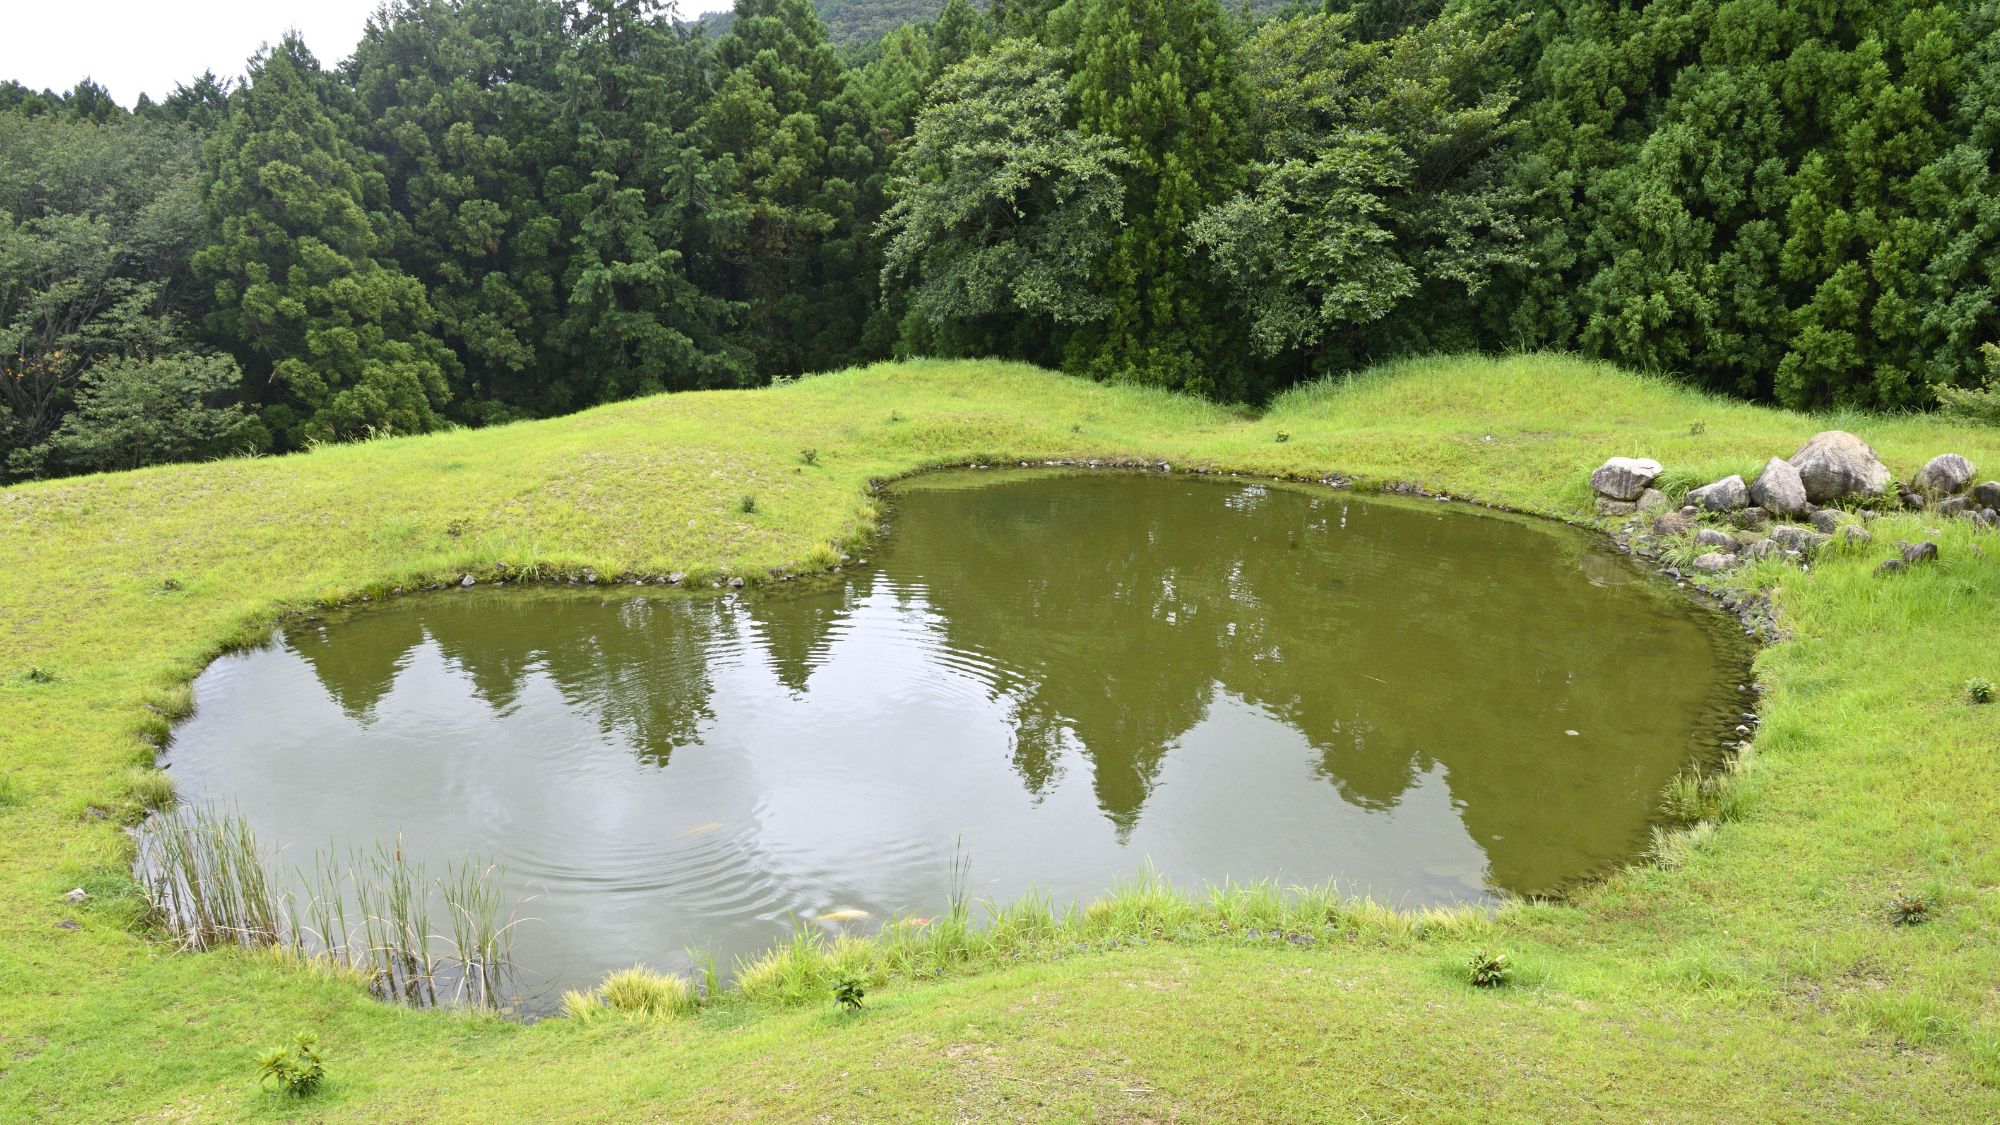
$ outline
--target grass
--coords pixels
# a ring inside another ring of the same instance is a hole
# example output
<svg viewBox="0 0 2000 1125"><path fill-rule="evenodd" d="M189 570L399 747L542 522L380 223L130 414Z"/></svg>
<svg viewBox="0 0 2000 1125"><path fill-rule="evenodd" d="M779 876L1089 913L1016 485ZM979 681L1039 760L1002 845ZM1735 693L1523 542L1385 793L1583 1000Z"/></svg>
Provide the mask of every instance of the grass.
<svg viewBox="0 0 2000 1125"><path fill-rule="evenodd" d="M1588 471L1613 452L1661 459L1670 493L1758 465L1830 425L1861 432L1903 477L1935 453L1955 450L2000 477L2000 434L1922 418L1815 418L1711 399L1663 382L1557 356L1407 363L1291 393L1258 418L1167 394L1081 383L1015 364L914 362L806 379L775 389L651 398L547 422L322 449L305 455L157 469L0 489L0 984L0 1120L312 1116L325 1119L870 1118L1993 1119L2000 1105L2000 859L1991 826L2000 815L2000 708L1968 705L1966 683L2000 676L2000 539L1914 515L1878 519L1874 544L1798 569L1762 562L1745 573L1766 586L1788 639L1761 653L1756 748L1718 791L1682 793L1694 823L1662 833L1658 854L1560 903L1519 903L1490 918L1410 917L1380 907L1251 885L1192 900L1140 881L1071 915L1036 901L1006 905L985 925L897 927L879 942L801 940L775 954L743 996L687 987L704 1001L675 1019L505 1020L379 1004L356 977L252 949L176 954L141 925L123 822L146 801L135 784L205 661L290 613L462 578L685 575L691 584L835 565L873 526L869 482L947 463L1126 457L1314 480L1336 471L1371 487L1403 482L1569 519L1589 512ZM330 1069L318 1094L296 1104L258 1091L252 1047L316 1034ZM1887 579L1871 574L1899 539L1935 539L1941 561ZM1476 949L1507 955L1509 987L1471 988L1467 967ZM1922 926L1890 925L1885 906L1903 894L1931 901ZM866 1008L847 1017L830 1000L843 975L864 984Z"/></svg>

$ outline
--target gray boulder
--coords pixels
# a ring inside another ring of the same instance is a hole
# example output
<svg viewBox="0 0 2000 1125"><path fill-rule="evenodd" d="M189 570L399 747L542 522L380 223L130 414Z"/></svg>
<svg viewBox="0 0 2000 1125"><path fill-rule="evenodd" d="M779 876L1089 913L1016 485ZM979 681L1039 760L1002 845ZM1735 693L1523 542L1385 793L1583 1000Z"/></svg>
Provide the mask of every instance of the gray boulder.
<svg viewBox="0 0 2000 1125"><path fill-rule="evenodd" d="M1974 465L1961 455L1948 453L1935 457L1925 464L1911 480L1911 490L1934 495L1954 495L1964 490L1971 482L1975 472Z"/></svg>
<svg viewBox="0 0 2000 1125"><path fill-rule="evenodd" d="M1712 528L1703 528L1695 533L1695 544L1733 553L1737 550L1739 545L1734 537L1718 529Z"/></svg>
<svg viewBox="0 0 2000 1125"><path fill-rule="evenodd" d="M1872 542L1873 536L1866 528L1852 523L1841 527L1835 534L1834 541L1844 548L1858 547Z"/></svg>
<svg viewBox="0 0 2000 1125"><path fill-rule="evenodd" d="M1910 565L1933 562L1939 558L1938 546L1932 541L1923 541L1912 543L1899 541L1898 545L1902 561Z"/></svg>
<svg viewBox="0 0 2000 1125"><path fill-rule="evenodd" d="M1731 568L1735 561L1733 555L1718 551L1710 551L1695 558L1691 565L1695 571L1712 574L1722 572Z"/></svg>
<svg viewBox="0 0 2000 1125"><path fill-rule="evenodd" d="M1792 525L1781 525L1771 530L1769 540L1784 550L1797 552L1806 556L1813 555L1830 540L1830 536L1805 528Z"/></svg>
<svg viewBox="0 0 2000 1125"><path fill-rule="evenodd" d="M1773 521L1773 515L1765 508L1752 506L1733 514L1732 521L1735 525L1746 530L1759 530L1770 525Z"/></svg>
<svg viewBox="0 0 2000 1125"><path fill-rule="evenodd" d="M1834 509L1821 509L1813 512L1809 518L1811 523L1816 530L1824 534L1832 535L1844 520L1844 514Z"/></svg>
<svg viewBox="0 0 2000 1125"><path fill-rule="evenodd" d="M1780 548L1778 544L1768 539L1762 539L1754 542L1747 547L1744 552L1748 557L1759 560L1774 557L1780 553Z"/></svg>
<svg viewBox="0 0 2000 1125"><path fill-rule="evenodd" d="M1940 516L1949 517L1961 517L1970 515L1976 512L1972 502L1968 497L1955 496L1942 500L1937 506L1936 511Z"/></svg>
<svg viewBox="0 0 2000 1125"><path fill-rule="evenodd" d="M1590 483L1597 495L1620 501L1635 501L1659 476L1664 469L1659 462L1646 458L1613 457L1593 472Z"/></svg>
<svg viewBox="0 0 2000 1125"><path fill-rule="evenodd" d="M1750 491L1740 475L1732 475L1692 490L1686 496L1687 501L1712 512L1738 511L1750 506Z"/></svg>
<svg viewBox="0 0 2000 1125"><path fill-rule="evenodd" d="M1643 491L1636 502L1636 509L1639 514L1651 514L1666 510L1671 503L1665 493L1656 488L1649 488Z"/></svg>
<svg viewBox="0 0 2000 1125"><path fill-rule="evenodd" d="M1887 559L1879 564L1875 571L1878 576L1900 573L1908 569L1908 563L1901 558Z"/></svg>
<svg viewBox="0 0 2000 1125"><path fill-rule="evenodd" d="M2000 509L2000 481L1981 482L1972 489L1973 500L1983 509L1988 508Z"/></svg>
<svg viewBox="0 0 2000 1125"><path fill-rule="evenodd" d="M1803 516L1808 510L1809 496L1800 471L1791 463L1773 456L1750 487L1750 495L1757 505L1780 517Z"/></svg>
<svg viewBox="0 0 2000 1125"><path fill-rule="evenodd" d="M1853 434L1835 430L1817 434L1788 460L1797 471L1809 502L1823 504L1850 496L1880 496L1889 487L1892 475L1869 446Z"/></svg>
<svg viewBox="0 0 2000 1125"><path fill-rule="evenodd" d="M1638 507L1635 502L1615 499L1601 495L1596 498L1596 510L1600 515L1610 517L1621 517L1630 516L1636 513Z"/></svg>
<svg viewBox="0 0 2000 1125"><path fill-rule="evenodd" d="M1697 524L1697 510L1690 508L1684 508L1678 511L1665 513L1656 518L1653 527L1654 535L1663 538L1668 538L1686 533Z"/></svg>

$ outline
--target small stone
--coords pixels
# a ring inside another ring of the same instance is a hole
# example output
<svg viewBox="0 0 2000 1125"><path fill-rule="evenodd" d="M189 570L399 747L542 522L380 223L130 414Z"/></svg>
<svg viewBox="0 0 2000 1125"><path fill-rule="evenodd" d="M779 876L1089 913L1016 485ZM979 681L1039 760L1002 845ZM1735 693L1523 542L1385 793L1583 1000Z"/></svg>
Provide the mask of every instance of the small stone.
<svg viewBox="0 0 2000 1125"><path fill-rule="evenodd" d="M1591 474L1590 483L1596 494L1618 501L1635 501L1659 476L1663 470L1661 463L1648 458L1612 457Z"/></svg>
<svg viewBox="0 0 2000 1125"><path fill-rule="evenodd" d="M82 928L79 922L69 919L64 919L54 924L58 929L71 932L77 931Z"/></svg>
<svg viewBox="0 0 2000 1125"><path fill-rule="evenodd" d="M1990 529L2000 526L2000 512L1993 508L1985 508L1978 513L1978 520L1984 526Z"/></svg>
<svg viewBox="0 0 2000 1125"><path fill-rule="evenodd" d="M63 898L70 904L81 904L89 900L90 896L82 887L77 887L64 894Z"/></svg>
<svg viewBox="0 0 2000 1125"><path fill-rule="evenodd" d="M1939 551L1936 543L1929 541L1921 541L1916 543L1898 542L1901 557L1904 562L1912 565L1921 563L1934 562L1939 558Z"/></svg>
<svg viewBox="0 0 2000 1125"><path fill-rule="evenodd" d="M684 572L676 571L670 573L666 579L667 583L671 585L679 585L685 580L686 576Z"/></svg>
<svg viewBox="0 0 2000 1125"><path fill-rule="evenodd" d="M1925 499L1919 494L1905 490L1899 493L1899 501L1906 510L1922 510L1926 504Z"/></svg>
<svg viewBox="0 0 2000 1125"><path fill-rule="evenodd" d="M1935 457L1925 464L1911 480L1911 491L1936 495L1954 495L1964 490L1971 482L1975 472L1974 465L1961 455L1948 453Z"/></svg>
<svg viewBox="0 0 2000 1125"><path fill-rule="evenodd" d="M1805 515L1810 498L1797 468L1785 460L1772 457L1750 487L1750 496L1760 506L1781 517Z"/></svg>
<svg viewBox="0 0 2000 1125"><path fill-rule="evenodd" d="M728 586L733 589L741 589L745 584L745 580L740 577L731 577L728 581Z"/></svg>
<svg viewBox="0 0 2000 1125"><path fill-rule="evenodd" d="M1989 508L2000 509L2000 481L1987 481L1976 485L1972 490L1973 501L1983 509Z"/></svg>
<svg viewBox="0 0 2000 1125"><path fill-rule="evenodd" d="M1856 547L1868 544L1873 541L1872 533L1865 528L1858 525L1849 524L1843 526L1835 533L1835 541L1843 547Z"/></svg>
<svg viewBox="0 0 2000 1125"><path fill-rule="evenodd" d="M1770 525L1774 518L1766 508L1752 506L1735 513L1731 519L1738 526L1746 530L1758 530Z"/></svg>
<svg viewBox="0 0 2000 1125"><path fill-rule="evenodd" d="M1636 502L1636 509L1639 514L1646 515L1666 510L1670 505L1670 501L1665 493L1656 488L1646 488Z"/></svg>
<svg viewBox="0 0 2000 1125"><path fill-rule="evenodd" d="M1599 515L1613 518L1630 516L1636 513L1638 509L1637 504L1630 501L1616 500L1601 495L1596 498L1595 505Z"/></svg>
<svg viewBox="0 0 2000 1125"><path fill-rule="evenodd" d="M460 580L458 584L462 587L467 588L474 586L477 580L470 574L465 574Z"/></svg>
<svg viewBox="0 0 2000 1125"><path fill-rule="evenodd" d="M1711 551L1696 557L1691 565L1695 571L1712 574L1727 571L1734 563L1733 555L1719 551Z"/></svg>
<svg viewBox="0 0 2000 1125"><path fill-rule="evenodd" d="M1750 505L1750 492L1740 475L1732 475L1692 490L1687 495L1688 502L1714 512L1741 511Z"/></svg>
<svg viewBox="0 0 2000 1125"><path fill-rule="evenodd" d="M1875 571L1878 576L1888 575L1900 573L1906 570L1909 565L1902 559L1896 558L1886 560L1879 564Z"/></svg>
<svg viewBox="0 0 2000 1125"><path fill-rule="evenodd" d="M1814 528L1824 534L1832 535L1841 524L1843 514L1836 509L1821 509L1812 513L1809 520Z"/></svg>
<svg viewBox="0 0 2000 1125"><path fill-rule="evenodd" d="M1715 528L1702 528L1695 533L1696 544L1727 552L1734 553L1739 547L1737 540L1727 533Z"/></svg>
<svg viewBox="0 0 2000 1125"><path fill-rule="evenodd" d="M1797 470L1808 500L1815 503L1829 503L1852 495L1879 496L1885 492L1891 481L1891 474L1872 448L1853 434L1838 430L1822 432L1811 439L1787 462Z"/></svg>

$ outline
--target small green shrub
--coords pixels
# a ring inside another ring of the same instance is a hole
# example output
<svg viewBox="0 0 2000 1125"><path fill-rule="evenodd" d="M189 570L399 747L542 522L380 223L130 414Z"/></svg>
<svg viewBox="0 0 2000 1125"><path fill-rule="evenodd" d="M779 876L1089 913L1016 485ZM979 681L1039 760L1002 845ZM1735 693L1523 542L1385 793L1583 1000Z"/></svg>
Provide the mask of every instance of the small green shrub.
<svg viewBox="0 0 2000 1125"><path fill-rule="evenodd" d="M53 672L40 666L30 666L21 676L22 680L30 684L43 685L55 682L57 677Z"/></svg>
<svg viewBox="0 0 2000 1125"><path fill-rule="evenodd" d="M1936 906L1935 900L1931 896L1899 894L1891 898L1888 910L1888 918L1892 925L1906 927L1921 925L1931 920Z"/></svg>
<svg viewBox="0 0 2000 1125"><path fill-rule="evenodd" d="M1505 985L1511 978L1513 971L1506 954L1480 948L1472 952L1467 967L1467 979L1472 986L1482 988L1495 988Z"/></svg>
<svg viewBox="0 0 2000 1125"><path fill-rule="evenodd" d="M306 1097L317 1091L325 1077L324 1060L317 1048L316 1038L312 1033L302 1032L295 1035L292 1046L271 1048L259 1055L259 1075L261 1084L294 1097Z"/></svg>
<svg viewBox="0 0 2000 1125"><path fill-rule="evenodd" d="M802 463L808 466L812 466L817 464L818 456L818 452L816 448L807 448L800 451L799 457Z"/></svg>
<svg viewBox="0 0 2000 1125"><path fill-rule="evenodd" d="M159 588L162 592L177 592L184 589L183 584L176 578L170 576L161 581Z"/></svg>
<svg viewBox="0 0 2000 1125"><path fill-rule="evenodd" d="M20 792L17 784L12 774L0 774L0 809L20 803Z"/></svg>
<svg viewBox="0 0 2000 1125"><path fill-rule="evenodd" d="M757 501L754 494L744 494L739 501L739 510L745 514L754 514L757 510Z"/></svg>
<svg viewBox="0 0 2000 1125"><path fill-rule="evenodd" d="M1988 679L1981 677L1975 677L1967 681L1965 688L1966 693L1973 704L1988 704L1994 701L1996 686Z"/></svg>
<svg viewBox="0 0 2000 1125"><path fill-rule="evenodd" d="M1280 430L1275 433L1275 441L1280 444L1289 442L1291 436L1288 431Z"/></svg>
<svg viewBox="0 0 2000 1125"><path fill-rule="evenodd" d="M844 973L833 982L833 996L836 1002L849 1012L855 1012L861 1009L866 993L865 984L859 977Z"/></svg>

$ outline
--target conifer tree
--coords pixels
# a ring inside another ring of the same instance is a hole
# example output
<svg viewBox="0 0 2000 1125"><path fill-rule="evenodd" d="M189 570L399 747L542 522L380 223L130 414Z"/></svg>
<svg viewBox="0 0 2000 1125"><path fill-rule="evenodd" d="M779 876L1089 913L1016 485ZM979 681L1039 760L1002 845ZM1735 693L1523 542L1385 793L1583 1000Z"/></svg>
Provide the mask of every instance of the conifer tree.
<svg viewBox="0 0 2000 1125"><path fill-rule="evenodd" d="M290 35L251 63L248 82L237 98L229 123L208 142L210 241L195 256L196 270L214 285L213 332L237 352L269 429L285 444L354 437L371 432L415 432L434 428L447 393L445 370L450 355L425 331L435 317L418 280L378 259L386 220L368 206L382 191L381 179L324 99L326 77L301 40Z"/></svg>
<svg viewBox="0 0 2000 1125"><path fill-rule="evenodd" d="M1197 261L1186 229L1204 209L1232 194L1242 183L1246 156L1246 100L1235 23L1215 0L1078 0L1058 13L1057 38L1071 45L1075 71L1070 84L1083 134L1108 138L1132 156L1124 175L1124 222L1092 284L1113 306L1108 319L1073 336L1065 366L1096 377L1132 381L1224 396L1239 390L1228 305Z"/></svg>

